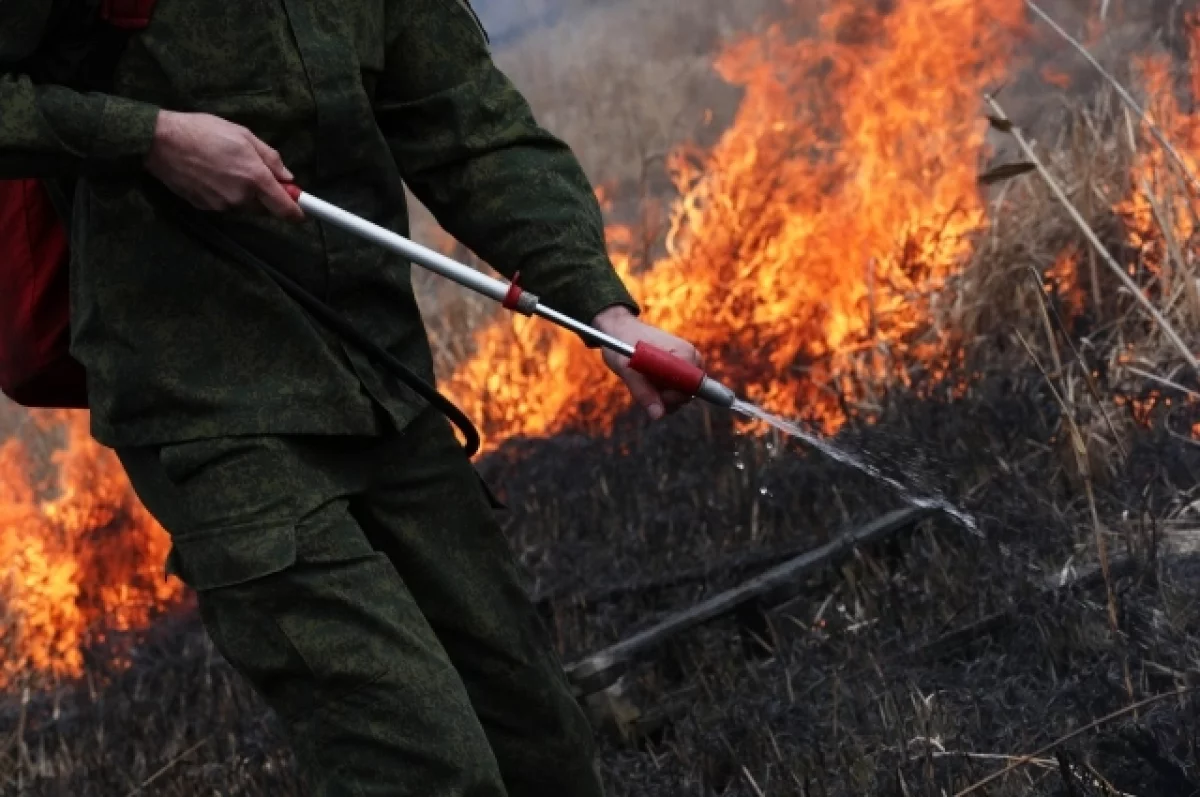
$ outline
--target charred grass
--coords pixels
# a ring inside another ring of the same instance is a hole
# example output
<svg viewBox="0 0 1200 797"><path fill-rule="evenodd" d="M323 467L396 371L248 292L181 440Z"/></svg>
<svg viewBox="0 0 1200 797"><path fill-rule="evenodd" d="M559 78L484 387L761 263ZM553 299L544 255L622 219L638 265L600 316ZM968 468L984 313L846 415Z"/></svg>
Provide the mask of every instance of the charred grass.
<svg viewBox="0 0 1200 797"><path fill-rule="evenodd" d="M1192 794L1197 787L1195 687L1200 564L1191 550L1200 447L1163 429L1198 418L1159 418L1154 431L1129 422L1129 457L1096 494L1112 564L1108 582L1098 576L1089 509L1054 440L1064 420L1040 373L1024 368L977 383L966 397L948 401L897 397L879 422L843 433L843 444L870 446L883 457L917 450L938 488L981 519L982 538L938 515L807 582L784 612L723 618L668 645L634 669L630 694L647 715L664 711L669 719L632 740L602 733L604 770L611 794L950 795L1112 712L1126 712L1041 753L989 787L985 794ZM726 422L694 408L655 429L631 417L610 437L515 441L486 461L485 472L512 502L505 526L563 655L574 659L734 583L747 555L817 546L844 528L897 507L896 498L865 477L806 452L737 434ZM191 613L184 611L148 631L127 670L109 673L98 655L89 683L8 702L4 712L6 793L58 795L301 794L291 759L269 713L214 651ZM672 584L672 575L707 571L709 575ZM1116 791L1082 790L1103 777ZM1110 588L1116 610L1116 633L1107 614ZM1129 706L1154 696L1166 696L1135 711Z"/></svg>
<svg viewBox="0 0 1200 797"><path fill-rule="evenodd" d="M924 494L941 494L979 519L979 534L936 514L800 584L785 606L757 606L678 638L635 666L627 678L629 699L655 721L630 738L600 730L603 769L611 795L1121 795L1200 794L1200 668L1200 444L1200 380L1163 325L1195 348L1200 312L1187 290L1200 275L1195 237L1173 240L1181 226L1156 217L1162 247L1132 250L1128 234L1132 221L1111 209L1131 189L1130 164L1155 144L1104 88L1066 111L1059 135L1033 148L1044 166L990 187L994 224L960 274L930 301L930 336L953 330L957 369L935 377L914 363L904 384L874 384L840 397L849 418L837 441ZM510 504L503 525L562 656L571 661L759 572L772 555L812 548L901 504L895 494L868 477L775 436L735 426L729 417L697 405L656 426L626 414L608 435L563 434L548 440L510 440L480 467ZM270 713L215 652L187 606L143 634L127 667L114 670L97 650L85 683L8 695L0 709L0 792L35 795L301 795L293 761ZM1185 179L1166 165L1152 175L1157 205L1194 212ZM1085 225L1162 315L1155 321L1088 242ZM1061 263L1068 250L1077 253L1069 274Z"/></svg>

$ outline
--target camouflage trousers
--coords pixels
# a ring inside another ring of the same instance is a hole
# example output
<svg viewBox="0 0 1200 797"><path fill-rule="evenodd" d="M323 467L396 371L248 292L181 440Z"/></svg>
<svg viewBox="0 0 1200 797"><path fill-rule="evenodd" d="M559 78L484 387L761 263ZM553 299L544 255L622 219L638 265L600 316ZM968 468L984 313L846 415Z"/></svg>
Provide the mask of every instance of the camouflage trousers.
<svg viewBox="0 0 1200 797"><path fill-rule="evenodd" d="M282 719L313 795L330 797L379 795L425 797L600 797L591 728L571 693L560 662L526 592L485 490L442 415L429 411L402 432L379 438L277 437L222 438L118 451L136 493L172 536L171 568L196 592L204 624L219 651L248 680Z"/></svg>

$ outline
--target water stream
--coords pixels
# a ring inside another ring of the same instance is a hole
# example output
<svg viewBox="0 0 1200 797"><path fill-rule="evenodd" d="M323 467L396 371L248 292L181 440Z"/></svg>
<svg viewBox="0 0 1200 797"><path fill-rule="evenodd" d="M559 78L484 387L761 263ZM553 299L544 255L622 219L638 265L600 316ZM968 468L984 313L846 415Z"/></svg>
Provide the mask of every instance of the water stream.
<svg viewBox="0 0 1200 797"><path fill-rule="evenodd" d="M982 536L975 519L944 499L916 496L901 482L883 473L879 469L826 440L803 429L799 425L774 415L749 402L737 400L731 409L743 416L765 422L785 433L803 441L837 462L848 465L892 487L906 503L919 508L933 508L944 512L974 534Z"/></svg>

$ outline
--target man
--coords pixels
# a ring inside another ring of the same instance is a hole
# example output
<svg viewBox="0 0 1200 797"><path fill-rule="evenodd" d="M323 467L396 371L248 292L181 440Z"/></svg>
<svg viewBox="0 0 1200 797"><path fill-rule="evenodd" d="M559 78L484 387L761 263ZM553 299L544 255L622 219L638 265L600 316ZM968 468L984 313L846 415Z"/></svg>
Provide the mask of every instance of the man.
<svg viewBox="0 0 1200 797"><path fill-rule="evenodd" d="M148 27L124 47L107 92L81 91L52 80L59 13L47 17L45 0L2 0L0 24L0 164L33 164L44 173L76 178L72 219L72 352L87 368L94 437L118 451L137 494L173 537L172 567L197 593L203 620L219 651L254 684L285 724L315 795L598 796L591 734L522 585L485 493L445 419L355 348L316 322L262 273L218 256L160 214L141 182L150 176L213 217L224 232L295 280L430 381L432 361L405 262L348 234L303 218L278 182L293 179L311 193L402 233L408 232L402 180L462 242L555 307L630 343L644 339L696 362L691 345L644 324L605 255L601 213L569 148L538 126L521 96L493 64L481 28L465 0L160 0ZM684 399L660 393L608 353L605 360L654 419Z"/></svg>

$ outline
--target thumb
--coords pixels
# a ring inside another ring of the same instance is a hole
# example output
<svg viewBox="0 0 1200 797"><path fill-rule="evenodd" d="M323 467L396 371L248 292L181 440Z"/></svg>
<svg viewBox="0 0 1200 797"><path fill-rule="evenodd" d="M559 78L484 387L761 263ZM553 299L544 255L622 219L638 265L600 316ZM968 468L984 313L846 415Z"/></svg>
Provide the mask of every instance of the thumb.
<svg viewBox="0 0 1200 797"><path fill-rule="evenodd" d="M659 420L665 413L664 401L657 389L642 375L636 371L626 370L624 374L624 379L631 394L636 402L646 410L652 420Z"/></svg>

